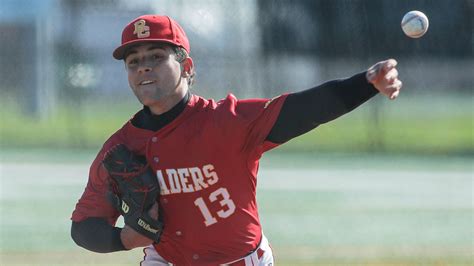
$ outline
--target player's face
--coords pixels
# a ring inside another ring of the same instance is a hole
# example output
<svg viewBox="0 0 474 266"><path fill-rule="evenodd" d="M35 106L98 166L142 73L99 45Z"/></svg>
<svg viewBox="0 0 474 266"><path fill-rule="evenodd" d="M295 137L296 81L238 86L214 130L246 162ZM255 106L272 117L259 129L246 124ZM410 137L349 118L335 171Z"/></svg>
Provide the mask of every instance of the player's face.
<svg viewBox="0 0 474 266"><path fill-rule="evenodd" d="M187 90L185 78L181 78L181 70L180 63L175 59L176 54L170 46L157 43L150 43L137 46L131 49L125 59L125 64L128 74L129 84L137 98L142 104L151 108L163 108L168 105L172 106L182 99Z"/></svg>

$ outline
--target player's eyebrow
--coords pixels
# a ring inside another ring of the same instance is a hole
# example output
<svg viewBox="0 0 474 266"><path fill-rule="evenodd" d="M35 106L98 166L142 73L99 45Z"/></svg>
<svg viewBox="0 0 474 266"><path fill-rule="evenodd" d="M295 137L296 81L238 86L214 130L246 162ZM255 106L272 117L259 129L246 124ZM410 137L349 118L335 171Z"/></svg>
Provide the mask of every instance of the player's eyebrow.
<svg viewBox="0 0 474 266"><path fill-rule="evenodd" d="M161 50L165 50L167 45L165 44L154 44L150 46L146 51L156 50L157 49ZM131 47L125 54L124 59L125 59L129 56L133 54L139 53L138 52L136 49L137 46L133 47Z"/></svg>
<svg viewBox="0 0 474 266"><path fill-rule="evenodd" d="M166 45L164 44L155 44L151 46L146 50L148 51L158 49L164 50L166 49Z"/></svg>
<svg viewBox="0 0 474 266"><path fill-rule="evenodd" d="M157 49L165 50L166 45L162 44L153 44L155 45L152 45L146 50L149 51ZM136 47L131 47L133 48L130 48L126 55L128 56L129 55L137 53Z"/></svg>

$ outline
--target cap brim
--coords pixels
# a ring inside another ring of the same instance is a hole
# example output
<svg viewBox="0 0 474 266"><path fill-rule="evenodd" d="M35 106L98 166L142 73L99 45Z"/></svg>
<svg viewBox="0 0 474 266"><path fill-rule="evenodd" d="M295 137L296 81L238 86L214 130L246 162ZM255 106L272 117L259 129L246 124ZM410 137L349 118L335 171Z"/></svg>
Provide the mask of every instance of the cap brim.
<svg viewBox="0 0 474 266"><path fill-rule="evenodd" d="M137 40L130 41L122 45L115 49L113 53L113 57L118 60L120 60L124 59L127 50L134 46L139 44L140 43L156 42L160 42L170 44L176 46L176 44L168 40L158 39L135 39Z"/></svg>

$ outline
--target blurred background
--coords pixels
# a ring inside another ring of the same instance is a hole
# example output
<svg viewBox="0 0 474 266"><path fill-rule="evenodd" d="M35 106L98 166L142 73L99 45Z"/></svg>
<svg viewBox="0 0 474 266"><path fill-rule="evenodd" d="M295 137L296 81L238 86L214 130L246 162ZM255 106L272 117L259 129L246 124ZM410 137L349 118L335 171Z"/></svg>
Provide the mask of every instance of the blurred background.
<svg viewBox="0 0 474 266"><path fill-rule="evenodd" d="M69 238L69 217L86 184L88 167L105 140L142 107L129 89L123 62L112 59L112 51L119 45L123 26L138 15L154 13L170 15L181 24L189 37L197 74L192 91L207 98L221 99L231 92L239 98L273 97L282 93L304 90L329 80L347 77L365 70L376 62L389 58L396 58L404 90L396 101L390 101L379 95L355 111L298 138L265 155L262 162L258 196L262 221L266 233L275 248L278 265L472 265L474 249L473 208L473 157L474 0L234 0L156 0L81 0L0 0L0 174L0 265L134 265L141 259L141 251L104 255L93 254L76 247ZM410 10L420 10L428 16L430 24L427 34L419 39L410 39L403 34L400 24L403 15Z"/></svg>

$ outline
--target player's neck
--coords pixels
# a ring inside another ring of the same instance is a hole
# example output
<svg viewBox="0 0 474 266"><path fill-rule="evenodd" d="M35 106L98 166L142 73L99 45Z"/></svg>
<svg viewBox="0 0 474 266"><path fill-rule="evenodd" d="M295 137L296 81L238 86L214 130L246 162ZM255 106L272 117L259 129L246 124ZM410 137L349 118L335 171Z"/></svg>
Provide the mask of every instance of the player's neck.
<svg viewBox="0 0 474 266"><path fill-rule="evenodd" d="M148 106L147 106L152 114L155 115L161 115L169 111L170 110L183 100L183 98L188 94L187 90L184 90L181 92L173 95L169 97L168 97L162 101L158 102L155 104Z"/></svg>

